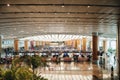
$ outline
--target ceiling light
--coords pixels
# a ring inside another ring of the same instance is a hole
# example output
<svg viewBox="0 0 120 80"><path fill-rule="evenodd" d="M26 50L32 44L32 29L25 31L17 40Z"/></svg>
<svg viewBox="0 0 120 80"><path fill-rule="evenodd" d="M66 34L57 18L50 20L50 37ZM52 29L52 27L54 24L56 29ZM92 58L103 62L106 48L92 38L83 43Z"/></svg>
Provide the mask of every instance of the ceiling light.
<svg viewBox="0 0 120 80"><path fill-rule="evenodd" d="M47 41L64 41L74 39L80 39L79 36L80 35L73 35L59 34L53 34L49 35L45 35L35 36L24 38L22 38L22 40L29 39L30 41L30 39L34 40Z"/></svg>
<svg viewBox="0 0 120 80"><path fill-rule="evenodd" d="M56 15L58 13L55 12L54 14Z"/></svg>
<svg viewBox="0 0 120 80"><path fill-rule="evenodd" d="M64 5L60 6L63 8L64 8Z"/></svg>
<svg viewBox="0 0 120 80"><path fill-rule="evenodd" d="M87 6L87 8L90 8L90 6Z"/></svg>
<svg viewBox="0 0 120 80"><path fill-rule="evenodd" d="M66 14L71 14L69 12Z"/></svg>
<svg viewBox="0 0 120 80"><path fill-rule="evenodd" d="M10 5L11 4L7 4L8 8Z"/></svg>

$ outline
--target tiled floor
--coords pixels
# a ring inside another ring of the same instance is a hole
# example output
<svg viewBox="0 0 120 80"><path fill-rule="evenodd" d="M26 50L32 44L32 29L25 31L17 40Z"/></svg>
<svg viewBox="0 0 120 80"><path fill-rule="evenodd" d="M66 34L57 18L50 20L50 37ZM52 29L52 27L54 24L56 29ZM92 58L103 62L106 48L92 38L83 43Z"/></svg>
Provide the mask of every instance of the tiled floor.
<svg viewBox="0 0 120 80"><path fill-rule="evenodd" d="M98 65L86 62L78 63L70 62L72 63L66 63L62 62L58 64L49 62L48 64L50 64L48 65L50 66L43 69L38 70L41 71L41 76L42 76L48 79L49 80L104 80L108 79L106 80L112 80L108 78L111 78L111 70L109 68L105 69L102 67L99 66L101 65ZM117 75L115 71L114 76Z"/></svg>

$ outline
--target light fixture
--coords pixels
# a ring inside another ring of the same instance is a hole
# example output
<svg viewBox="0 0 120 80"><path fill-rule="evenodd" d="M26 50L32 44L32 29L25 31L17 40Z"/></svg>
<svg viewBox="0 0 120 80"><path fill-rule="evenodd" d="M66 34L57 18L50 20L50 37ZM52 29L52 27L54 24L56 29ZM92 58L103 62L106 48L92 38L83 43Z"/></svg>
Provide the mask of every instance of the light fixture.
<svg viewBox="0 0 120 80"><path fill-rule="evenodd" d="M56 15L58 13L55 12L54 14Z"/></svg>
<svg viewBox="0 0 120 80"><path fill-rule="evenodd" d="M10 5L11 4L7 4L8 8Z"/></svg>
<svg viewBox="0 0 120 80"><path fill-rule="evenodd" d="M87 6L87 8L90 8L90 6Z"/></svg>
<svg viewBox="0 0 120 80"><path fill-rule="evenodd" d="M66 13L69 15L70 13L71 12Z"/></svg>
<svg viewBox="0 0 120 80"><path fill-rule="evenodd" d="M64 8L64 5L60 6L63 8Z"/></svg>
<svg viewBox="0 0 120 80"><path fill-rule="evenodd" d="M79 36L80 35L76 35L64 34L53 34L47 35L49 34L45 35L35 36L24 38L19 39L22 40L27 40L25 39L30 40L34 40L47 41L63 41L75 39L80 39Z"/></svg>

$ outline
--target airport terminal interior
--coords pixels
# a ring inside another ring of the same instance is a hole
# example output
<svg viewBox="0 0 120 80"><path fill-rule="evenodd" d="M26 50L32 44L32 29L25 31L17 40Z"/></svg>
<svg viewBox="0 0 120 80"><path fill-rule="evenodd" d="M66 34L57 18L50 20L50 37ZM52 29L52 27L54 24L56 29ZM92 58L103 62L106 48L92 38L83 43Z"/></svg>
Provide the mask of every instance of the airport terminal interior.
<svg viewBox="0 0 120 80"><path fill-rule="evenodd" d="M119 70L120 62L119 63L120 56L120 0L0 0L0 80L119 80L120 74L120 68Z"/></svg>

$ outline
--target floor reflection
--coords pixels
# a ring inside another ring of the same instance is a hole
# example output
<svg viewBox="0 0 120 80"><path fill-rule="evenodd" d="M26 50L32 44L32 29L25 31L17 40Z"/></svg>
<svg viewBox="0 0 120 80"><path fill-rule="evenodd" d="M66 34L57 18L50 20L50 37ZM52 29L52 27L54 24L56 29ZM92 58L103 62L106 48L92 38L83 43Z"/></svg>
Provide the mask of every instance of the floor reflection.
<svg viewBox="0 0 120 80"><path fill-rule="evenodd" d="M46 78L48 78L48 80L111 80L111 73L110 69L104 69L103 66L97 65L98 64L93 64L90 62L75 63L75 62L68 63L62 62L58 64L50 62L48 62L49 65L50 66L43 69L40 69L41 73L42 76ZM117 75L115 71L114 76ZM114 80L113 78L112 80Z"/></svg>
<svg viewBox="0 0 120 80"><path fill-rule="evenodd" d="M111 72L111 67L107 65L108 66L106 66L99 64L100 65L96 64L92 64L92 62L68 62L69 63L65 62L56 63L54 62L50 62L46 63L50 66L47 67L45 67L43 68L39 67L36 71L36 72L39 76L39 72L41 75L42 76L48 79L49 80L118 80L114 78L116 77L114 76L117 76L117 68L118 67L114 68L113 72ZM0 65L3 66L5 69L7 65Z"/></svg>

